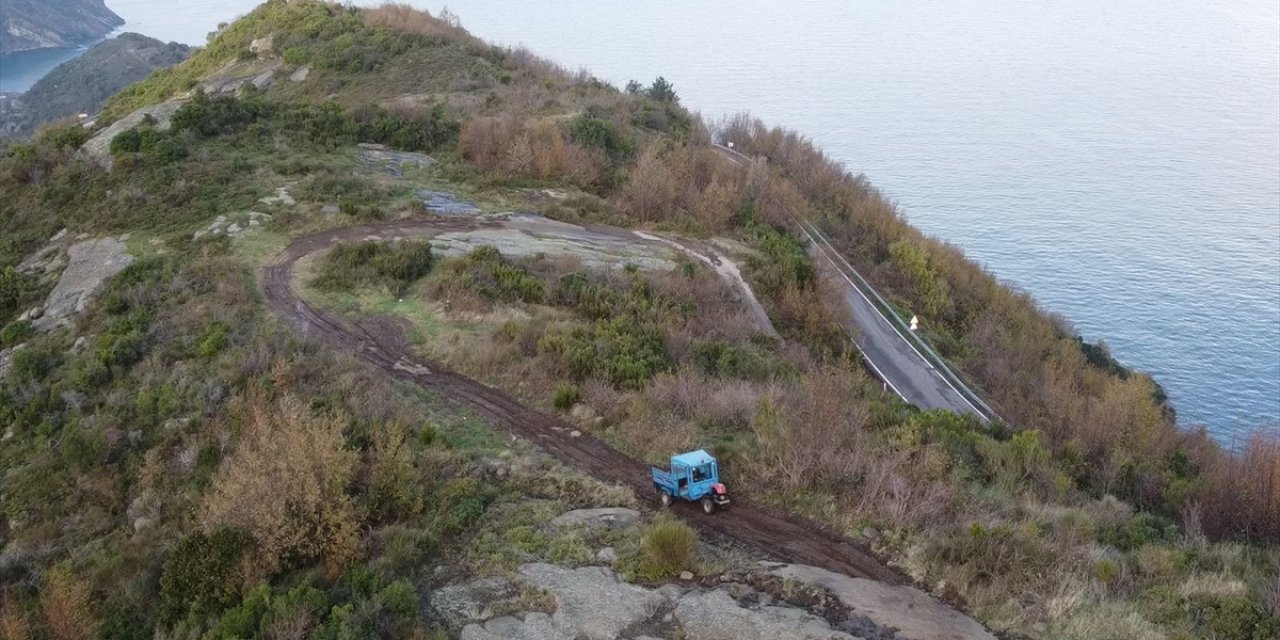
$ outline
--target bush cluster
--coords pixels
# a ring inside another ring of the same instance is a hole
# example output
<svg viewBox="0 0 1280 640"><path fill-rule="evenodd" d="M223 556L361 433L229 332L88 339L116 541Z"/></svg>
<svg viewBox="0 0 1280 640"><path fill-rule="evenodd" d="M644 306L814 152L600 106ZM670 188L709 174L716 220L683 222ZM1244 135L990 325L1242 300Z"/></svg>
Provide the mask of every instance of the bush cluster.
<svg viewBox="0 0 1280 640"><path fill-rule="evenodd" d="M312 284L320 289L330 291L351 291L359 286L372 286L384 288L397 296L401 295L415 282L430 272L436 262L429 241L413 241L407 240L392 244L373 241L368 241L355 244L342 244L335 247L322 259Z"/></svg>

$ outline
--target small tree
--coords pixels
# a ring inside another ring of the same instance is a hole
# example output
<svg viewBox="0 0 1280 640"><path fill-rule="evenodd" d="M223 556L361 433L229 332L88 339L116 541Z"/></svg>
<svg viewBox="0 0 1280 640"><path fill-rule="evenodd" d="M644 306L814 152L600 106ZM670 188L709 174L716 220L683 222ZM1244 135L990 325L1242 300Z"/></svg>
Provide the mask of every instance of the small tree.
<svg viewBox="0 0 1280 640"><path fill-rule="evenodd" d="M646 92L647 97L661 102L670 103L674 103L678 101L678 97L672 84L663 77L659 76L648 89Z"/></svg>

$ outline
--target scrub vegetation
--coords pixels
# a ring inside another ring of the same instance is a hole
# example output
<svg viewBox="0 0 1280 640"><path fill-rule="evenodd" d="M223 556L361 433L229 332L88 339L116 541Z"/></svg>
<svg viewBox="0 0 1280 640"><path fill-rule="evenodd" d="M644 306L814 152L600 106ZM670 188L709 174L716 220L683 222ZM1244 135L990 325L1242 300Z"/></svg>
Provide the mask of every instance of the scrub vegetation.
<svg viewBox="0 0 1280 640"><path fill-rule="evenodd" d="M5 638L433 637L447 633L422 615L421 598L448 573L503 574L532 559L575 565L589 563L594 540L540 526L563 508L630 505L634 498L557 467L440 400L291 334L267 313L254 282L272 247L320 229L423 214L416 187L448 188L491 208L535 210L558 219L731 239L781 339L762 334L715 273L693 261L671 270L592 269L567 256L509 257L490 246L444 258L425 240L342 244L317 257L303 286L315 300L357 300L348 310L404 313L430 357L574 421L636 457L659 462L678 450L704 446L720 457L731 490L818 519L868 542L888 561L995 629L1035 637L1268 639L1280 634L1280 445L1262 434L1230 453L1199 431L1179 429L1155 381L1122 365L941 241L920 235L863 177L851 176L801 137L742 116L711 125L685 110L665 79L620 90L522 51L488 46L453 22L395 4L368 10L314 1L272 0L221 32L190 60L123 91L106 106L103 123L181 94L188 97L167 130L146 121L111 143L112 171L80 153L90 131L56 127L0 155L0 350L21 344L0 384L0 622ZM869 378L794 224L813 219L892 303L920 315L927 339L996 407L1006 424L907 408ZM114 278L70 327L42 333L15 319L50 287L16 270L20 262L62 228L97 235L130 233L135 262ZM663 519L617 543L620 570L647 581L697 569L696 542L684 525ZM204 96L205 81L278 63L280 77L266 89ZM388 171L361 164L358 142L432 155L434 164ZM196 237L218 217L256 209L272 220L242 236ZM732 162L711 141L730 141L752 161ZM312 69L305 82L284 79L303 64ZM298 203L264 203L284 188ZM249 56L251 43L269 37L271 48Z"/></svg>

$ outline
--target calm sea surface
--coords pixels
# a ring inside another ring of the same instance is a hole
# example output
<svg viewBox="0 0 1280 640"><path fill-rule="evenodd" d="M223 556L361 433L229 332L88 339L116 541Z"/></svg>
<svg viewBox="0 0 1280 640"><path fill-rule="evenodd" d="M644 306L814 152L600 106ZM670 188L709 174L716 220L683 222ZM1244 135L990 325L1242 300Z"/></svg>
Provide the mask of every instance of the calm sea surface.
<svg viewBox="0 0 1280 640"><path fill-rule="evenodd" d="M1104 339L1122 362L1152 372L1168 391L1184 423L1205 423L1224 442L1280 424L1280 5L1274 0L1076 0L1062 4L1029 0L810 0L651 0L647 2L454 0L446 5L473 33L505 45L521 44L571 67L583 67L616 84L663 75L674 83L685 104L711 117L747 110L771 123L802 131L853 171L863 173L898 201L913 224L960 246L1005 281L1028 290L1048 309L1069 316L1087 339ZM210 30L255 6L250 0L107 0L133 32L199 45ZM417 0L412 3L438 12L446 2Z"/></svg>

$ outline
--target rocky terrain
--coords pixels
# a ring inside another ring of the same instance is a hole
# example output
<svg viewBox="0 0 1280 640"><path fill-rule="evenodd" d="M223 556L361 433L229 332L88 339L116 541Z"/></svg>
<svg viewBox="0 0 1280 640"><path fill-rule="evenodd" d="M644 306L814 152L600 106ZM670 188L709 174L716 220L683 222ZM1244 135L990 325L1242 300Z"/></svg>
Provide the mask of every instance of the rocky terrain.
<svg viewBox="0 0 1280 640"><path fill-rule="evenodd" d="M95 114L111 96L130 84L141 80L154 71L180 63L190 55L190 47L176 43L167 43L134 33L126 33L96 45L82 55L59 66L35 84L29 91L0 102L0 135L22 137L30 135L41 124L81 114Z"/></svg>
<svg viewBox="0 0 1280 640"><path fill-rule="evenodd" d="M123 24L124 20L109 9L103 0L6 0L0 15L0 55L45 48L72 47L87 44L101 38Z"/></svg>

